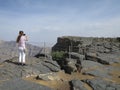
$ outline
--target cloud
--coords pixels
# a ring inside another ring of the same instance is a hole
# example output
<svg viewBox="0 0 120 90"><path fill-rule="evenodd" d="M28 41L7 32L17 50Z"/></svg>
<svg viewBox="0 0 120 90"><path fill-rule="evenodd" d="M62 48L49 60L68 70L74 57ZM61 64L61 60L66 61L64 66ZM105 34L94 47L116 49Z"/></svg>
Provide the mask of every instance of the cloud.
<svg viewBox="0 0 120 90"><path fill-rule="evenodd" d="M84 23L82 23L78 26L73 26L73 30L71 32L72 34L80 36L86 36L90 37L88 36L96 37L94 36L101 37L116 37L120 36L120 28L119 30L120 26L119 24L120 22L120 17L116 18L113 18L109 20L95 21L92 22L92 21Z"/></svg>
<svg viewBox="0 0 120 90"><path fill-rule="evenodd" d="M119 27L120 19L120 11L119 13L120 8L119 3L118 5L117 0L116 1L108 0L102 0L98 1L92 0L91 1L87 0L87 3L83 1L79 0L74 1L72 0L53 0L51 1L47 0L46 2L43 0L34 0L36 1L30 0L10 0L12 1L7 0L8 2L0 4L0 28L1 32L0 34L0 38L10 39L14 40L15 36L17 36L19 30L23 30L31 37L31 41L37 40L46 41L50 42L55 41L58 36L70 35L75 36L105 36L109 36L113 37L116 36L120 36L120 29L119 31L120 25ZM5 33L9 33L9 37L6 37ZM4 6L1 5L3 4Z"/></svg>

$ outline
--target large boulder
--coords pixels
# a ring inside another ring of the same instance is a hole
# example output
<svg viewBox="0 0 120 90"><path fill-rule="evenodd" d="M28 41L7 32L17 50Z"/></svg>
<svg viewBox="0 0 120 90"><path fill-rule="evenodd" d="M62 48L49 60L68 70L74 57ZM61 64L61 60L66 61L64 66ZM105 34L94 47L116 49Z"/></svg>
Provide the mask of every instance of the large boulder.
<svg viewBox="0 0 120 90"><path fill-rule="evenodd" d="M80 60L81 63L84 59L85 61L85 55L80 54L75 52L71 52L69 53L71 56L71 58Z"/></svg>
<svg viewBox="0 0 120 90"><path fill-rule="evenodd" d="M66 58L65 62L66 60L66 63L63 67L63 68L67 74L68 73L71 74L73 72L77 71L77 67L76 66L77 60L76 59Z"/></svg>
<svg viewBox="0 0 120 90"><path fill-rule="evenodd" d="M86 55L86 59L89 60L101 63L102 64L107 64L108 65L114 63L120 63L119 57L120 57L120 56L115 55L113 54L103 54L105 53L102 54L98 53L100 54L92 53L87 53Z"/></svg>
<svg viewBox="0 0 120 90"><path fill-rule="evenodd" d="M107 66L107 67L102 64L101 64L97 62L85 60L82 62L82 73L86 75L89 75L98 77L107 78L111 79L112 78L111 73L113 70L116 70L120 68L114 68L110 66Z"/></svg>
<svg viewBox="0 0 120 90"><path fill-rule="evenodd" d="M86 84L87 82L93 89L94 90L120 90L120 84L116 84L112 82L103 80L104 79L98 78L93 78L95 79L90 79L86 80Z"/></svg>
<svg viewBox="0 0 120 90"><path fill-rule="evenodd" d="M72 90L88 90L84 87L84 83L82 81L78 80L71 80L70 83Z"/></svg>
<svg viewBox="0 0 120 90"><path fill-rule="evenodd" d="M111 76L109 71L105 69L104 70L102 69L94 69L96 70L87 71L82 74L87 75L89 75L97 77L106 78L111 79L113 77Z"/></svg>
<svg viewBox="0 0 120 90"><path fill-rule="evenodd" d="M42 65L43 65L49 68L51 71L56 72L60 71L60 67L57 63L56 61L51 60L47 60L43 62L42 61Z"/></svg>
<svg viewBox="0 0 120 90"><path fill-rule="evenodd" d="M104 68L104 65L101 64L97 62L86 60L85 60L81 63L82 67L82 71L85 72L83 71L93 70L97 68Z"/></svg>
<svg viewBox="0 0 120 90"><path fill-rule="evenodd" d="M1 65L0 72L0 76L1 74L0 80L4 80L14 78L28 77L29 76L34 75L38 76L36 75L43 74L53 72L57 72L61 70L59 65L54 61L49 60L47 61L39 59L34 57L30 57L29 59L28 57L26 64L28 65L19 65L18 60L17 62L17 58L14 58L10 60L5 60Z"/></svg>

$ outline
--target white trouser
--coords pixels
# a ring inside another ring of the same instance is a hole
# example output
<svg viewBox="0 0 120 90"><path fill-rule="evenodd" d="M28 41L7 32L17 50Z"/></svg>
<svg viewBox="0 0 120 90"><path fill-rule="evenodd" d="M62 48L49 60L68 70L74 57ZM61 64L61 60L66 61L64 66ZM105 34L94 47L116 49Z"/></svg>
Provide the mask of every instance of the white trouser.
<svg viewBox="0 0 120 90"><path fill-rule="evenodd" d="M19 52L19 62L21 63L25 63L25 55L26 57L25 52L23 47L20 47L18 48Z"/></svg>

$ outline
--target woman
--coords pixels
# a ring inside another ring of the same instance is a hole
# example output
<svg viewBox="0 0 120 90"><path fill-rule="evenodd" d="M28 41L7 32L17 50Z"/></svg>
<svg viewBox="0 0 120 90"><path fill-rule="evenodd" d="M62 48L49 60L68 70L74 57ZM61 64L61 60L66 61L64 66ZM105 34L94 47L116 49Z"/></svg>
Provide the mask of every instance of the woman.
<svg viewBox="0 0 120 90"><path fill-rule="evenodd" d="M25 35L23 31L19 31L19 34L17 38L16 43L18 43L19 57L19 63L23 65L25 65L25 55L26 57L25 53L26 45L25 47L25 42L28 40L26 35Z"/></svg>

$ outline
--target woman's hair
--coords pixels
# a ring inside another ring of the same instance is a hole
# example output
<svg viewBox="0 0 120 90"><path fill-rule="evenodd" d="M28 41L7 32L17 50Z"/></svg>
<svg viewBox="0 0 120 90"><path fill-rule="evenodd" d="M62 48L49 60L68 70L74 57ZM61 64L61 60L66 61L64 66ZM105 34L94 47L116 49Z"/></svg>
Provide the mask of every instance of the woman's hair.
<svg viewBox="0 0 120 90"><path fill-rule="evenodd" d="M18 43L21 37L24 33L23 31L19 31L19 34L16 41Z"/></svg>

